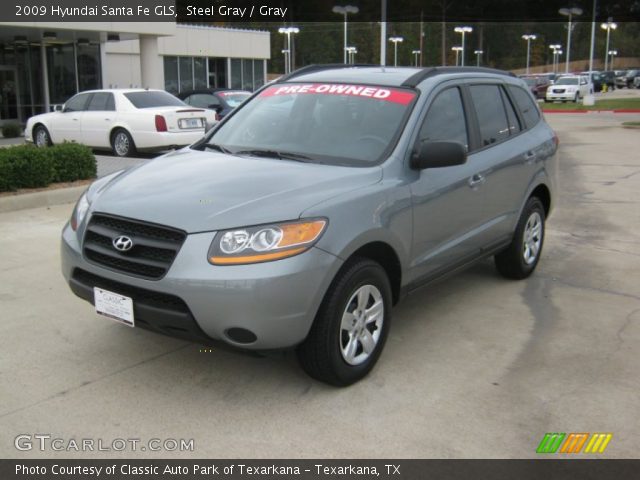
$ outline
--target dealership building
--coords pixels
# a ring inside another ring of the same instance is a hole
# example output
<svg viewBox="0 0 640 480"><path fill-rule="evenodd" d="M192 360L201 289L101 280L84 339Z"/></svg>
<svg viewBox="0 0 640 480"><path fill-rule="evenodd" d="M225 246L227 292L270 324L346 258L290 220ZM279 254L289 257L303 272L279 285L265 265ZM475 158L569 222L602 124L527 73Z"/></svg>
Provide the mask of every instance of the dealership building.
<svg viewBox="0 0 640 480"><path fill-rule="evenodd" d="M29 116L47 111L64 102L75 93L89 89L142 87L163 89L175 93L196 88L219 87L254 90L266 82L267 61L270 57L270 33L265 31L158 22L89 22L85 23L39 22L20 23L0 22L0 125L9 122L25 122Z"/></svg>

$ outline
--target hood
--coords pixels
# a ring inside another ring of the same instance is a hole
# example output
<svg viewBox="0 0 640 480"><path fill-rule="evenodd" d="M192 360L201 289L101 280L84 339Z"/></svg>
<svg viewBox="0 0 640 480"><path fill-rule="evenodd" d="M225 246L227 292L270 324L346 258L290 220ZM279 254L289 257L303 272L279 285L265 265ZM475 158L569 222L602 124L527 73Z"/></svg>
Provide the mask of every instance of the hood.
<svg viewBox="0 0 640 480"><path fill-rule="evenodd" d="M380 167L361 168L324 165L265 158L231 156L220 153L195 151L187 148L153 160L120 174L97 191L91 206L91 211L108 213L179 228L191 233L296 219L303 211L320 202L349 191L378 182L383 174Z"/></svg>

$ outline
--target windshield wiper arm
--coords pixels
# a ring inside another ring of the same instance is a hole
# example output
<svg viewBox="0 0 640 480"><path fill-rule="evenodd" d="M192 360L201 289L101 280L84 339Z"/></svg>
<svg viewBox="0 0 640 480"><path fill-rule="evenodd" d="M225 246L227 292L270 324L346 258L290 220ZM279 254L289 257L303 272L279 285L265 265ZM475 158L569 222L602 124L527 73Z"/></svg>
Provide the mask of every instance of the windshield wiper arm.
<svg viewBox="0 0 640 480"><path fill-rule="evenodd" d="M218 151L222 153L229 154L233 154L230 150L223 146L218 144L212 143L205 143L201 146L207 148Z"/></svg>
<svg viewBox="0 0 640 480"><path fill-rule="evenodd" d="M281 151L265 149L256 149L252 150L243 150L235 152L236 154L241 155L248 155L260 157L266 157L299 161L303 162L312 160L311 158L305 155L292 152Z"/></svg>

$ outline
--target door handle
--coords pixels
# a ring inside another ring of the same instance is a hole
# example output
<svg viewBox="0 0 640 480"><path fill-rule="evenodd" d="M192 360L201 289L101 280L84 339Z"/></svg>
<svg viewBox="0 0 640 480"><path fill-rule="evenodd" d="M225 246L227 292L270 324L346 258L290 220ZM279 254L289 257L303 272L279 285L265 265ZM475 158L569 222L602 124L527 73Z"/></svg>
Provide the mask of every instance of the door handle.
<svg viewBox="0 0 640 480"><path fill-rule="evenodd" d="M524 156L525 163L530 164L534 162L536 158L536 154L534 152L530 151L529 151L525 153Z"/></svg>
<svg viewBox="0 0 640 480"><path fill-rule="evenodd" d="M483 175L479 174L474 174L473 176L469 178L468 183L469 187L474 188L481 185L481 184L485 183L486 179Z"/></svg>

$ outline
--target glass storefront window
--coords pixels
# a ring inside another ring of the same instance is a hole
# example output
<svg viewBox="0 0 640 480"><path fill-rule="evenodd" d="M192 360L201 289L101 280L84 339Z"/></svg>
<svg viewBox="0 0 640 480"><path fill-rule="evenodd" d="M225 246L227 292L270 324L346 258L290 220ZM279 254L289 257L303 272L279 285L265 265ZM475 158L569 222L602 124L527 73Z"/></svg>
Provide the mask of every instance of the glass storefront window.
<svg viewBox="0 0 640 480"><path fill-rule="evenodd" d="M264 61L259 59L254 61L254 73L253 90L260 88L264 83Z"/></svg>
<svg viewBox="0 0 640 480"><path fill-rule="evenodd" d="M70 44L47 46L46 51L51 104L62 104L77 92L74 51L74 46Z"/></svg>
<svg viewBox="0 0 640 480"><path fill-rule="evenodd" d="M101 73L100 46L96 44L88 45L77 45L77 59L78 81L79 91L97 89L101 88Z"/></svg>
<svg viewBox="0 0 640 480"><path fill-rule="evenodd" d="M165 90L173 94L179 93L178 70L178 64L177 57L165 56L164 59L164 72Z"/></svg>
<svg viewBox="0 0 640 480"><path fill-rule="evenodd" d="M208 86L212 88L223 88L227 86L227 58L208 58L209 70L209 82Z"/></svg>
<svg viewBox="0 0 640 480"><path fill-rule="evenodd" d="M179 91L181 92L191 90L193 89L193 76L192 61L192 57L179 57Z"/></svg>
<svg viewBox="0 0 640 480"><path fill-rule="evenodd" d="M244 59L242 62L242 67L243 72L242 81L242 89L252 91L253 89L253 61L250 59Z"/></svg>
<svg viewBox="0 0 640 480"><path fill-rule="evenodd" d="M242 89L242 61L239 59L231 59L231 82L230 88L235 89Z"/></svg>
<svg viewBox="0 0 640 480"><path fill-rule="evenodd" d="M195 57L193 60L193 64L194 84L193 89L202 89L207 88L207 67L206 63L207 59L202 57Z"/></svg>

